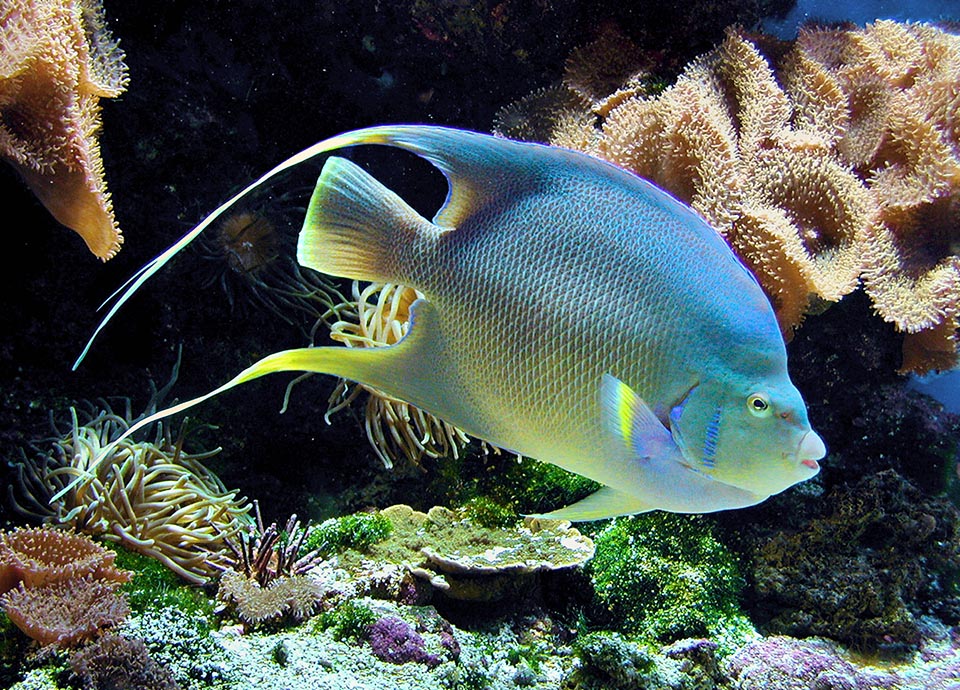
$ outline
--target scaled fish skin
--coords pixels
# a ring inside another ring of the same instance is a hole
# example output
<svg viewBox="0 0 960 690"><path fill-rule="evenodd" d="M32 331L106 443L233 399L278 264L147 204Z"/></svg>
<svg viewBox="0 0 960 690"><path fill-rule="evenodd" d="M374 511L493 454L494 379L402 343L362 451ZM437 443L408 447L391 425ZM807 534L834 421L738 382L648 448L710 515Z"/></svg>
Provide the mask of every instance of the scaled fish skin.
<svg viewBox="0 0 960 690"><path fill-rule="evenodd" d="M213 392L150 416L128 432L264 374L279 371L316 371L358 381L409 402L490 443L556 465L606 485L597 493L548 517L589 520L656 509L698 513L750 506L816 474L827 449L809 424L803 399L788 377L785 345L765 294L720 236L690 209L651 184L622 169L578 152L447 128L424 126L384 126L352 131L321 142L274 169L217 210L142 273L120 302L240 197L276 173L314 155L357 144L382 144L410 150L437 165L451 184L447 200L431 223L357 165L336 156L327 159L310 203L297 248L301 264L334 276L409 285L426 295L413 305L409 333L393 347L360 349L337 346L287 350L262 359Z"/></svg>

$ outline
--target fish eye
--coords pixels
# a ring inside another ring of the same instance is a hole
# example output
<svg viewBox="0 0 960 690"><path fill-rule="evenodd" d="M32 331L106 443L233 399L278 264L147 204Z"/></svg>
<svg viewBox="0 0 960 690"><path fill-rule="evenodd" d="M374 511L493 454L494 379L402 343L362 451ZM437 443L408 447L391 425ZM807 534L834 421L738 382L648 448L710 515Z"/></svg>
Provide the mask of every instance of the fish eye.
<svg viewBox="0 0 960 690"><path fill-rule="evenodd" d="M747 398L747 407L752 414L758 417L767 417L772 411L768 396L762 393L754 393Z"/></svg>

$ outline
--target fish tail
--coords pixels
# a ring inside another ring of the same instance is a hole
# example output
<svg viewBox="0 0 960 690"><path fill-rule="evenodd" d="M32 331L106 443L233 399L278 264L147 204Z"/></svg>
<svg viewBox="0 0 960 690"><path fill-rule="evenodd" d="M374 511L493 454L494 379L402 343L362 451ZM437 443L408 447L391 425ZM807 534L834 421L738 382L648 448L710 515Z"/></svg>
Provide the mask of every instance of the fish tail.
<svg viewBox="0 0 960 690"><path fill-rule="evenodd" d="M340 157L331 157L326 161L310 201L298 243L297 256L301 264L327 274L365 281L404 283L408 282L403 260L404 253L416 240L439 236L441 230L421 216L397 195L356 164Z"/></svg>

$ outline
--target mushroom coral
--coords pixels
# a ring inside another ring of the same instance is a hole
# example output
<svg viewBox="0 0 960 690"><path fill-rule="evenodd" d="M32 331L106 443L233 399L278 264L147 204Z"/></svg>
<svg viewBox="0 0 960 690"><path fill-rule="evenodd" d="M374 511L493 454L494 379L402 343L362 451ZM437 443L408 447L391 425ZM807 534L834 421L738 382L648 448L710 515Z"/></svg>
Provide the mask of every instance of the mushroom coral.
<svg viewBox="0 0 960 690"><path fill-rule="evenodd" d="M105 628L119 624L130 613L125 597L117 591L119 585L130 580L132 573L113 567L114 553L93 542L90 538L70 531L33 526L0 533L0 584L3 592L0 603L10 620L28 636L44 645L70 646L95 637Z"/></svg>
<svg viewBox="0 0 960 690"><path fill-rule="evenodd" d="M104 26L103 9L98 0L8 0L0 11L0 155L14 166L35 195L58 221L79 233L93 254L106 261L118 251L122 241L106 186L97 136L100 128L100 97L115 97L124 91L128 80L123 54Z"/></svg>

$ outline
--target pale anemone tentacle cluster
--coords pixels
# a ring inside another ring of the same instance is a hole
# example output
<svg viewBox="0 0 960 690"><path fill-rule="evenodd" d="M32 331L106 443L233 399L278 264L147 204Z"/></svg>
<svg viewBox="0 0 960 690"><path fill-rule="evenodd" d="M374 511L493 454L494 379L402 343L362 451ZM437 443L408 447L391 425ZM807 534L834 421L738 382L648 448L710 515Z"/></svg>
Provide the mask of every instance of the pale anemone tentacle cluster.
<svg viewBox="0 0 960 690"><path fill-rule="evenodd" d="M130 426L129 416L118 415L107 406L82 424L75 408L71 408L71 431L53 442L53 452L35 461L27 458L18 466L18 489L9 488L11 502L18 511L39 517L52 524L67 525L84 532L100 536L158 560L189 582L202 583L218 572L215 566L229 556L224 538L235 533L249 522L249 505L233 491L227 491L221 481L201 462L219 451L188 455L182 448L182 436L174 443L159 428L153 441L114 440ZM59 499L50 504L50 499L76 480L80 480Z"/></svg>
<svg viewBox="0 0 960 690"><path fill-rule="evenodd" d="M364 424L367 437L376 454L386 467L392 467L395 459L402 457L419 466L424 457L435 458L449 456L457 457L470 438L461 430L409 404L363 384L351 385L342 379L330 397L327 417L347 407L362 393L366 393ZM404 336L409 326L410 305L423 294L412 288L400 285L375 283L363 285L355 280L352 286L352 299L333 308L326 317L330 330L330 337L348 347L375 347L395 344Z"/></svg>

